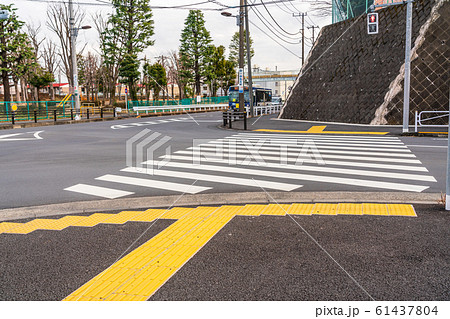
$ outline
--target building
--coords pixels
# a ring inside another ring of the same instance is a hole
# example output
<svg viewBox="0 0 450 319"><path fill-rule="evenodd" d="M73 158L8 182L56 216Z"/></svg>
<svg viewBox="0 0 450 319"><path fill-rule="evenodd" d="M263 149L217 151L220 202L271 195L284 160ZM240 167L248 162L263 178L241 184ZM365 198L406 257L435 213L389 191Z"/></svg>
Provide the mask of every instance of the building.
<svg viewBox="0 0 450 319"><path fill-rule="evenodd" d="M283 70L285 71L278 70L272 71L267 68L264 70L256 66L252 67L252 78L253 86L257 86L272 89L272 96L281 96L284 101L289 94L289 92L292 87L299 72L299 69L293 70ZM248 75L245 75L246 80Z"/></svg>
<svg viewBox="0 0 450 319"><path fill-rule="evenodd" d="M343 21L352 18L356 17L364 13L367 13L371 5L374 4L374 0L332 0L332 22L335 23ZM375 2L384 3L387 1L394 1L392 0L375 0Z"/></svg>

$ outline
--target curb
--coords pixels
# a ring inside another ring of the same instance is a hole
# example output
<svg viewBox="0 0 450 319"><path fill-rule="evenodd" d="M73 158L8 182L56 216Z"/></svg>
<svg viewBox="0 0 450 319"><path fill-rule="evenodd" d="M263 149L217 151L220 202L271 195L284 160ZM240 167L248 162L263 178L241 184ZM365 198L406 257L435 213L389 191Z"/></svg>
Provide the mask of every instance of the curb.
<svg viewBox="0 0 450 319"><path fill-rule="evenodd" d="M288 193L284 192L274 192L269 195L264 192L247 192L245 193L223 193L192 195L185 195L181 197L177 195L150 197L143 197L107 200L84 201L5 209L0 210L0 221L61 215L126 210L156 208L168 208L172 206L236 205L239 204L263 204L274 203L274 200L279 203L308 203L321 202L334 203L338 202L355 203L364 203L368 202L375 203L420 204L438 204L441 197L441 193L377 192L292 192Z"/></svg>

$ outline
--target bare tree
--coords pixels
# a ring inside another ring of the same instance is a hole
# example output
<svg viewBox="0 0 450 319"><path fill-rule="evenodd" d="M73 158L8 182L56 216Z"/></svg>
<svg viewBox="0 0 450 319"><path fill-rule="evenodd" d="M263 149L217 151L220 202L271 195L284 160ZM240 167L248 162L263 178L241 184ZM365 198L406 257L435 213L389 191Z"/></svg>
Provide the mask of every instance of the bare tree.
<svg viewBox="0 0 450 319"><path fill-rule="evenodd" d="M60 45L58 54L60 57L62 69L68 80L71 87L73 86L72 57L70 47L72 35L70 31L68 4L64 3L55 4L49 5L47 13L48 20L47 21L47 27L57 35L59 39ZM85 17L84 11L78 6L74 11L74 24L75 28L80 28L81 24ZM80 54L84 50L84 46L81 51L76 54Z"/></svg>
<svg viewBox="0 0 450 319"><path fill-rule="evenodd" d="M311 6L311 11L317 16L322 17L326 17L331 15L332 13L332 6L333 2L338 1L342 1L340 0L318 0L312 1L310 0Z"/></svg>
<svg viewBox="0 0 450 319"><path fill-rule="evenodd" d="M60 64L60 61L56 59L57 55L57 48L55 43L48 39L44 45L42 56L42 57L44 61L45 68L51 73L52 73L54 76ZM55 94L53 84L50 85L50 89L51 99L54 100L55 98Z"/></svg>
<svg viewBox="0 0 450 319"><path fill-rule="evenodd" d="M80 68L79 77L80 82L85 86L86 92L87 101L95 100L95 92L97 88L97 81L99 70L99 57L89 52L85 57L80 57L79 62L79 70Z"/></svg>
<svg viewBox="0 0 450 319"><path fill-rule="evenodd" d="M112 28L112 26L108 24L108 21L101 13L97 13L91 16L99 36L100 44L100 49L101 63L102 67L99 75L101 78L104 85L109 93L110 105L113 105L115 101L116 85L119 75L119 67L121 60L122 62L121 50L110 50L106 44L108 41L109 46L120 47L120 41L115 33L107 33L108 28ZM103 92L105 98L106 92Z"/></svg>
<svg viewBox="0 0 450 319"><path fill-rule="evenodd" d="M40 50L42 42L45 40L43 39L39 39L39 35L41 30L41 24L36 25L32 22L33 23L28 23L26 24L27 34L30 40L34 53L37 62L41 59L42 55ZM38 93L38 89L35 87L33 90L33 100L37 100ZM22 79L21 81L27 82L27 79L23 78ZM37 71L37 64L34 70L35 71Z"/></svg>
<svg viewBox="0 0 450 319"><path fill-rule="evenodd" d="M176 50L171 50L168 55L168 80L171 84L171 94L173 98L174 88L174 84L175 82L178 86L180 98L181 100L184 96L183 97L184 89L184 84L181 78L180 73L182 67L180 59L179 52L175 51Z"/></svg>

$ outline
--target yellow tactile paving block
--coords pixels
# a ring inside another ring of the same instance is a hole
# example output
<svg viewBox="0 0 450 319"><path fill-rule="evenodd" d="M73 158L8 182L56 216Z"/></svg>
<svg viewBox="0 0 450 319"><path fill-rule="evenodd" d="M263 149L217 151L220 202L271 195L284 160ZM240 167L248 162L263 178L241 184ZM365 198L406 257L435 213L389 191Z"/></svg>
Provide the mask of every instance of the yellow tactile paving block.
<svg viewBox="0 0 450 319"><path fill-rule="evenodd" d="M157 219L162 218L167 211L168 210L162 209L149 209L137 215L136 215L129 220L129 221L142 222L151 222Z"/></svg>
<svg viewBox="0 0 450 319"><path fill-rule="evenodd" d="M47 226L45 229L50 230L61 230L74 225L78 223L87 218L88 217L82 216L66 216L57 220L53 223L52 224Z"/></svg>
<svg viewBox="0 0 450 319"><path fill-rule="evenodd" d="M262 212L262 215L266 215L285 216L290 206L289 204L269 204L266 209Z"/></svg>
<svg viewBox="0 0 450 319"><path fill-rule="evenodd" d="M318 203L314 206L314 208L312 214L317 215L336 215L337 213L337 208L338 204Z"/></svg>
<svg viewBox="0 0 450 319"><path fill-rule="evenodd" d="M220 208L218 207L213 207L206 206L202 207L198 207L196 208L184 217L182 218L207 218L217 210Z"/></svg>
<svg viewBox="0 0 450 319"><path fill-rule="evenodd" d="M391 216L406 216L417 217L413 206L412 205L404 204L387 204L388 214Z"/></svg>
<svg viewBox="0 0 450 319"><path fill-rule="evenodd" d="M113 217L114 215L115 214L96 213L94 214L89 216L77 223L72 226L83 227L92 227L97 225L100 223L104 222L108 219Z"/></svg>
<svg viewBox="0 0 450 319"><path fill-rule="evenodd" d="M307 132L310 133L319 133L323 132L326 127L327 126L311 126L313 127L309 128Z"/></svg>
<svg viewBox="0 0 450 319"><path fill-rule="evenodd" d="M363 213L363 208L362 204L342 203L341 202L338 206L337 214L340 215L362 215Z"/></svg>
<svg viewBox="0 0 450 319"><path fill-rule="evenodd" d="M81 300L81 298L97 298L94 300L146 300L158 289L205 244L232 219L237 208L232 206L219 208L215 207L200 207L193 210L143 245L139 247L78 289L64 300Z"/></svg>
<svg viewBox="0 0 450 319"><path fill-rule="evenodd" d="M36 219L29 222L22 224L21 225L8 230L4 231L4 233L27 234L33 232L34 230L41 229L45 229L58 220L52 219Z"/></svg>
<svg viewBox="0 0 450 319"><path fill-rule="evenodd" d="M260 216L262 213L267 207L267 205L259 204L247 204L249 205L245 205L243 209L239 211L238 216Z"/></svg>
<svg viewBox="0 0 450 319"><path fill-rule="evenodd" d="M24 224L20 223L4 222L3 222L1 223L0 224L0 234L8 230L10 230L22 225Z"/></svg>
<svg viewBox="0 0 450 319"><path fill-rule="evenodd" d="M127 222L132 218L135 216L140 214L144 212L141 211L124 211L117 214L115 214L110 218L107 219L103 222L101 223L110 224L123 224Z"/></svg>
<svg viewBox="0 0 450 319"><path fill-rule="evenodd" d="M176 207L174 207L166 212L163 216L164 219L179 219L183 217L189 213L190 212L194 210L194 208Z"/></svg>
<svg viewBox="0 0 450 319"><path fill-rule="evenodd" d="M311 215L315 204L292 204L289 209L288 212L288 214L293 215Z"/></svg>
<svg viewBox="0 0 450 319"><path fill-rule="evenodd" d="M363 214L366 215L381 215L388 216L387 204L378 204L368 203L364 203L363 206Z"/></svg>

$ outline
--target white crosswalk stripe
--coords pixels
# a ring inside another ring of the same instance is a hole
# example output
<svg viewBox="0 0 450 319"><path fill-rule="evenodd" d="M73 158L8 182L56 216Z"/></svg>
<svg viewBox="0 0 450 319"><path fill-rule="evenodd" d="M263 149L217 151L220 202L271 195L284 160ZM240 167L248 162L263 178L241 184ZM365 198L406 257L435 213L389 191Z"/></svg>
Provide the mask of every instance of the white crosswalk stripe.
<svg viewBox="0 0 450 319"><path fill-rule="evenodd" d="M108 198L116 198L138 193L140 189L155 189L172 193L196 193L214 190L220 192L222 185L235 185L253 190L269 189L279 191L297 191L301 188L307 191L310 184L328 190L327 185L339 185L346 190L345 186L354 188L364 189L421 192L429 188L436 180L401 140L397 137L361 136L339 136L278 134L253 132L236 134L227 137L209 141L162 156L157 160L142 162L143 168L127 167L121 170L119 174L109 174L98 177L96 181L115 184L112 188L80 184L64 189L73 192ZM117 190L117 185L128 185L134 192Z"/></svg>

